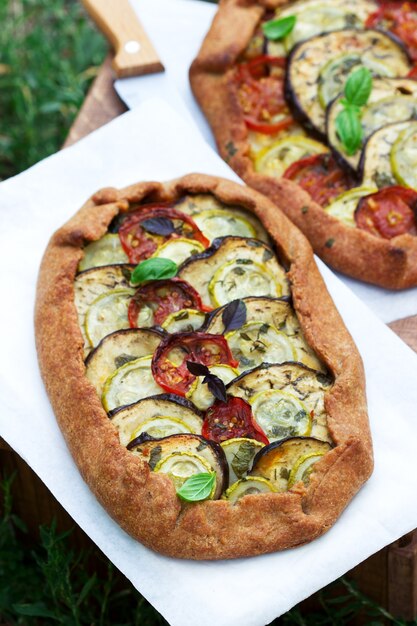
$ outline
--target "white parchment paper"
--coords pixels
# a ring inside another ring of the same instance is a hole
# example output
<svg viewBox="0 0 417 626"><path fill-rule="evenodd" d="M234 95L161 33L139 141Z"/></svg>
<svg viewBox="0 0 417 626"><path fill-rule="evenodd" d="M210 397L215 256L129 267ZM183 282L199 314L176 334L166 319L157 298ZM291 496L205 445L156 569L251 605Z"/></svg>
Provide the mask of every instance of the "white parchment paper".
<svg viewBox="0 0 417 626"><path fill-rule="evenodd" d="M178 111L183 113L185 107L205 140L215 149L215 144L211 131L193 96L189 85L188 70L199 49L217 10L217 5L197 0L130 0L156 47L166 69L166 77L159 75L120 80L115 83L119 94L131 108L156 94L164 98ZM386 323L412 315L417 314L417 288L396 292L390 291L339 275L344 282Z"/></svg>
<svg viewBox="0 0 417 626"><path fill-rule="evenodd" d="M417 458L415 452L417 437L417 356L380 321L324 265L320 266L329 289L363 357L366 369L369 412L375 447L375 472L367 484L353 500L334 527L323 537L301 548L254 558L209 563L183 561L162 557L129 538L110 518L97 502L79 475L57 426L38 372L33 333L33 312L37 272L43 251L52 232L73 214L90 194L102 186L122 186L145 179L168 179L194 170L237 179L228 168L164 102L151 101L132 112L125 114L72 147L45 160L24 173L0 185L0 266L2 270L2 305L0 309L0 389L2 408L0 415L0 434L31 466L74 519L100 548L164 616L174 626L262 626L381 548L417 526Z"/></svg>

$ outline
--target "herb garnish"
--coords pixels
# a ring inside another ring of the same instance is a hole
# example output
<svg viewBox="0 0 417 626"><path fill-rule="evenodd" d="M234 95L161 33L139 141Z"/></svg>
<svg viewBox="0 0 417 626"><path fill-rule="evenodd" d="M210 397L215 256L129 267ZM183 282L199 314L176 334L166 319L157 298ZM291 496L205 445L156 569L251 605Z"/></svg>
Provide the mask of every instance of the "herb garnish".
<svg viewBox="0 0 417 626"><path fill-rule="evenodd" d="M271 20L266 22L262 25L262 29L265 36L269 39L273 41L281 40L291 33L295 26L297 19L295 15L291 15L280 19Z"/></svg>
<svg viewBox="0 0 417 626"><path fill-rule="evenodd" d="M177 495L183 500L191 502L205 500L211 495L216 478L215 472L201 472L193 475L189 477L177 491Z"/></svg>
<svg viewBox="0 0 417 626"><path fill-rule="evenodd" d="M239 328L245 324L247 315L246 304L242 300L236 299L227 304L223 310L222 315L222 320L224 327L223 334Z"/></svg>
<svg viewBox="0 0 417 626"><path fill-rule="evenodd" d="M368 68L362 66L353 72L348 78L345 84L344 91L344 98L340 101L344 108L336 116L336 129L345 151L348 156L353 156L358 150L362 144L363 136L363 131L360 119L361 117L361 109L368 101L372 88L372 74Z"/></svg>
<svg viewBox="0 0 417 626"><path fill-rule="evenodd" d="M209 390L217 400L226 403L227 401L227 394L224 382L220 378L214 374L210 372L209 368L203 364L191 361L187 361L186 363L189 371L195 376L204 376L203 384L207 384Z"/></svg>
<svg viewBox="0 0 417 626"><path fill-rule="evenodd" d="M175 230L175 226L171 219L162 217L155 218L150 218L145 220L141 222L141 227L146 231L152 234L158 235L165 236L172 234Z"/></svg>
<svg viewBox="0 0 417 626"><path fill-rule="evenodd" d="M135 285L148 281L153 280L169 279L175 276L178 270L176 263L169 259L154 257L143 261L136 266L131 275L131 283Z"/></svg>

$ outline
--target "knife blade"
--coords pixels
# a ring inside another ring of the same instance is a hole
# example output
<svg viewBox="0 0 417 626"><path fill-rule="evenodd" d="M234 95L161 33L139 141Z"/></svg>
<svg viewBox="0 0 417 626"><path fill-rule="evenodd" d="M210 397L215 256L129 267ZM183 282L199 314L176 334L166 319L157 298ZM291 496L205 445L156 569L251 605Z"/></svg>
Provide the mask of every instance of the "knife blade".
<svg viewBox="0 0 417 626"><path fill-rule="evenodd" d="M115 58L113 66L118 77L114 85L118 94L129 108L133 108L151 97L162 98L197 127L207 141L214 147L214 142L211 131L192 94L188 79L189 66L196 55L217 9L215 5L197 0L131 0L83 0L84 5L115 49ZM132 42L138 42L139 47Z"/></svg>

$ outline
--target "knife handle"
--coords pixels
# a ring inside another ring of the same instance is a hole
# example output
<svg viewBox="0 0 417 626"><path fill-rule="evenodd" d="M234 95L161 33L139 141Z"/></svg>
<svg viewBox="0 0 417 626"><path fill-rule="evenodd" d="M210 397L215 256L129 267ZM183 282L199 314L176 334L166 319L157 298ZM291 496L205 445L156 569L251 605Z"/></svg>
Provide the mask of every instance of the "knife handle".
<svg viewBox="0 0 417 626"><path fill-rule="evenodd" d="M113 62L113 68L119 78L130 76L161 72L164 68L156 51L128 0L83 0L84 5L100 29L109 40L115 50L115 56Z"/></svg>

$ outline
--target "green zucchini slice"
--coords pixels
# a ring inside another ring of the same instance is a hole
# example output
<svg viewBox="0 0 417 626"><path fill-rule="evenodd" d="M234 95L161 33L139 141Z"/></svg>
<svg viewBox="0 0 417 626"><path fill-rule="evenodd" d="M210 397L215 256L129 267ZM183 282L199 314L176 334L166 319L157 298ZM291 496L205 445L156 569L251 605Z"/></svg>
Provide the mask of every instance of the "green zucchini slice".
<svg viewBox="0 0 417 626"><path fill-rule="evenodd" d="M99 240L91 242L84 249L84 255L79 264L78 269L80 272L91 268L113 264L124 264L128 263L128 258L122 247L118 234L107 233Z"/></svg>
<svg viewBox="0 0 417 626"><path fill-rule="evenodd" d="M225 441L220 444L224 451L229 467L229 486L246 476L251 469L253 460L258 451L265 445L257 440L246 438L234 438Z"/></svg>
<svg viewBox="0 0 417 626"><path fill-rule="evenodd" d="M284 492L298 481L299 473L303 477L307 467L302 472L302 463L304 463L307 456L315 455L317 460L325 454L331 449L331 445L327 442L311 437L295 437L279 442L275 442L263 448L257 455L254 460L251 475L256 476L260 476L271 481L274 488L279 492ZM293 474L291 485L289 483L292 471L296 468Z"/></svg>
<svg viewBox="0 0 417 626"><path fill-rule="evenodd" d="M128 449L148 463L152 471L161 471L168 474L177 488L190 476L196 473L212 471L216 472L216 479L215 488L211 497L218 500L228 483L228 465L223 450L219 444L209 441L198 435L186 434L180 434L151 441L143 441L139 438L128 445Z"/></svg>
<svg viewBox="0 0 417 626"><path fill-rule="evenodd" d="M113 424L117 428L121 444L125 446L143 432L147 432L155 437L149 429L153 425L161 426L160 420L169 420L166 425L171 427L176 424L180 430L185 425L188 433L201 435L202 425L202 414L191 402L174 394L160 394L143 399L126 407L119 408L109 413Z"/></svg>
<svg viewBox="0 0 417 626"><path fill-rule="evenodd" d="M152 256L154 257L170 259L179 265L189 257L204 251L204 246L199 242L195 240L184 238L176 238L168 241L161 245Z"/></svg>
<svg viewBox="0 0 417 626"><path fill-rule="evenodd" d="M281 390L294 396L302 402L311 418L311 436L326 440L330 440L327 424L327 416L324 404L325 393L331 389L332 383L328 376L316 370L311 369L299 363L286 363L278 365L263 365L241 375L226 387L229 395L240 397L252 404L256 395L271 390Z"/></svg>
<svg viewBox="0 0 417 626"><path fill-rule="evenodd" d="M279 292L278 296L289 294L289 284L284 270L278 263L272 249L259 240L236 237L226 237L214 241L211 247L204 252L185 262L179 270L178 277L190 283L199 293L203 303L209 306L215 306L218 300L222 304L242 296L243 287L253 291L243 295L270 295L269 291ZM261 281L268 293L258 293L258 284L251 285L246 277L251 276L250 269L254 268L253 275L257 281L259 274L259 265L267 278ZM231 279L235 273L236 282L230 281L230 292L219 281L227 278ZM213 280L216 273L217 279Z"/></svg>
<svg viewBox="0 0 417 626"><path fill-rule="evenodd" d="M203 383L203 377L197 377L190 388L186 395L186 396L199 410L207 410L215 402L215 398L209 389L207 384ZM210 373L216 376L222 380L224 384L228 384L239 375L239 371L231 366L221 364L209 367Z"/></svg>
<svg viewBox="0 0 417 626"><path fill-rule="evenodd" d="M387 34L376 30L354 30L350 29L332 32L314 37L298 45L290 55L288 63L286 90L295 112L324 137L326 124L325 111L319 97L319 88L326 100L331 95L336 96L342 92L347 78L354 68L360 65L366 65L376 77L385 76L391 77L406 76L411 68L410 61L404 48Z"/></svg>
<svg viewBox="0 0 417 626"><path fill-rule="evenodd" d="M341 30L348 28L362 29L368 16L377 10L378 6L373 0L352 0L348 3L344 0L300 0L287 6L276 10L276 18L280 19L289 16L296 16L297 20L293 31L280 42L267 40L267 54L275 56L284 56L284 53L290 51L295 44L325 32Z"/></svg>
<svg viewBox="0 0 417 626"><path fill-rule="evenodd" d="M377 130L389 124L415 119L417 115L417 81L405 78L385 78L373 80L372 90L367 105L362 109L361 122L363 133L363 143ZM343 106L341 102L344 96L340 96L329 105L326 116L326 131L330 145L338 154L342 161L354 170L358 169L361 151L351 156L346 155L336 130L336 119Z"/></svg>
<svg viewBox="0 0 417 626"><path fill-rule="evenodd" d="M281 139L259 151L256 156L254 165L257 172L276 178L280 178L285 172L288 167L298 160L317 154L328 152L328 148L324 144L304 136L305 135L290 135Z"/></svg>
<svg viewBox="0 0 417 626"><path fill-rule="evenodd" d="M417 122L400 122L402 123L391 124L380 129L372 134L369 138L364 147L360 164L360 168L362 175L362 184L366 186L373 186L379 189L388 186L398 184L393 168L397 167L395 158L392 158L392 154L393 148L397 140L403 131L407 131L417 127Z"/></svg>
<svg viewBox="0 0 417 626"><path fill-rule="evenodd" d="M219 237L224 237L232 235L243 237L256 238L269 244L270 239L266 231L258 218L250 212L240 207L224 205L210 194L197 194L183 197L176 205L177 209L191 216L205 236L211 241Z"/></svg>
<svg viewBox="0 0 417 626"><path fill-rule="evenodd" d="M310 475L313 469L313 465L323 456L325 452L314 451L316 452L310 452L300 457L296 462L292 468L288 480L288 488L290 489L295 484L301 481L306 485L308 484Z"/></svg>
<svg viewBox="0 0 417 626"><path fill-rule="evenodd" d="M204 324L206 317L205 313L194 309L183 309L170 314L165 320L162 325L165 330L170 333L191 332L200 329L203 324Z"/></svg>
<svg viewBox="0 0 417 626"><path fill-rule="evenodd" d="M280 282L276 281L274 275L264 263L253 262L247 264L246 259L235 259L220 266L213 275L208 287L212 304L217 307L236 299L240 299L251 295L268 296L276 297L282 295L282 287Z"/></svg>
<svg viewBox="0 0 417 626"><path fill-rule="evenodd" d="M102 294L95 299L89 307L85 316L85 331L87 339L92 347L96 347L106 335L118 330L129 328L129 324L127 312L131 299L135 292L135 289L118 289Z"/></svg>
<svg viewBox="0 0 417 626"><path fill-rule="evenodd" d="M295 360L315 369L323 371L326 370L324 366L307 343L302 333L299 322L294 310L289 302L285 299L268 298L258 297L251 297L242 299L246 308L246 322L255 321L270 325L287 335L296 351L296 356ZM224 330L224 325L222 319L223 307L211 314L205 331L214 334L223 334Z"/></svg>
<svg viewBox="0 0 417 626"><path fill-rule="evenodd" d="M163 392L161 388L154 380L151 368L152 359L152 355L150 355L130 361L123 365L113 372L106 381L103 388L102 401L105 410L109 411L119 407L131 404L141 399Z"/></svg>
<svg viewBox="0 0 417 626"><path fill-rule="evenodd" d="M118 289L126 289L130 288L130 275L135 266L126 264L124 265L111 265L90 269L82 272L75 278L74 287L74 300L77 311L79 324L83 337L85 345L85 357L90 352L91 347L86 336L84 323L87 310L95 299L99 296L110 291Z"/></svg>
<svg viewBox="0 0 417 626"><path fill-rule="evenodd" d="M86 375L95 388L98 395L101 397L104 383L113 372L124 364L145 356L152 355L162 338L162 334L152 329L124 329L107 335L89 355L86 361Z"/></svg>
<svg viewBox="0 0 417 626"><path fill-rule="evenodd" d="M223 495L223 498L234 504L243 497L247 495L254 495L262 493L269 493L277 491L270 480L260 477L252 476L248 476L232 484Z"/></svg>
<svg viewBox="0 0 417 626"><path fill-rule="evenodd" d="M368 195L376 192L378 188L367 186L360 186L352 189L335 198L325 209L326 212L346 225L350 227L356 227L356 223L354 217L354 213L360 199Z"/></svg>
<svg viewBox="0 0 417 626"><path fill-rule="evenodd" d="M281 363L287 361L296 360L297 356L296 350L291 341L285 333L279 330L274 326L267 323L256 321L249 321L240 328L225 335L229 346L235 359L239 361L239 370L242 372L259 365L263 363Z"/></svg>
<svg viewBox="0 0 417 626"><path fill-rule="evenodd" d="M293 394L277 389L270 389L255 394L251 399L251 404L253 416L256 422L263 431L270 442L281 440L288 437L297 436L308 436L311 431L311 416L306 406L303 401Z"/></svg>
<svg viewBox="0 0 417 626"><path fill-rule="evenodd" d="M391 166L395 177L400 184L413 189L417 191L417 123L414 123L407 129L401 132L394 144L391 153Z"/></svg>

